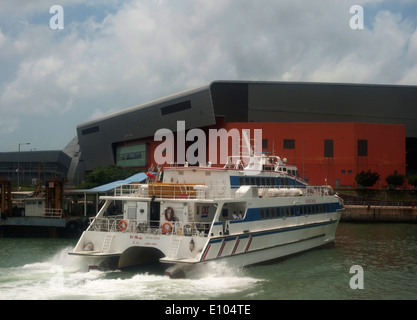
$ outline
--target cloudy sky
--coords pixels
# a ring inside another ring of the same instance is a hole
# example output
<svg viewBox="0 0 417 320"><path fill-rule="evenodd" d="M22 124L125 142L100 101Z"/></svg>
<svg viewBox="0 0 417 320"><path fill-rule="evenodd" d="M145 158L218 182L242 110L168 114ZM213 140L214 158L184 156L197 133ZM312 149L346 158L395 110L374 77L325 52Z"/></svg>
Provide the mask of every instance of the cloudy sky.
<svg viewBox="0 0 417 320"><path fill-rule="evenodd" d="M30 142L29 146L22 146L21 150L41 150L62 149L76 134L76 125L107 114L218 80L253 80L366 83L417 85L417 0L157 0L0 0L0 152L17 151L19 143ZM62 5L65 29L52 29L49 22L56 12L50 13L50 7L56 4ZM357 17L349 9L356 4L363 7L364 29L350 28L350 20Z"/></svg>

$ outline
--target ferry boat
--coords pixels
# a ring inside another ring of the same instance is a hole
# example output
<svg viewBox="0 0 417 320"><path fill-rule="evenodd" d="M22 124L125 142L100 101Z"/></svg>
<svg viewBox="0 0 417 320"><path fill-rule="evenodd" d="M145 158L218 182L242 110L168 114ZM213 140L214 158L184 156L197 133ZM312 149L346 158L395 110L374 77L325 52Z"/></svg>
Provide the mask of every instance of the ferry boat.
<svg viewBox="0 0 417 320"><path fill-rule="evenodd" d="M252 156L248 166L230 157L225 167L199 166L180 166L168 167L157 173L148 173L149 181L145 184L132 184L121 186L114 191L114 195L101 197L105 202L70 254L82 256L90 259L92 268L99 267L112 260L118 268L157 262L167 264L166 273L173 278L186 276L190 270L213 261L225 261L229 267L241 267L265 262L333 243L343 207L343 202L329 185L312 186L301 179L295 166L286 165L286 160L276 156Z"/></svg>

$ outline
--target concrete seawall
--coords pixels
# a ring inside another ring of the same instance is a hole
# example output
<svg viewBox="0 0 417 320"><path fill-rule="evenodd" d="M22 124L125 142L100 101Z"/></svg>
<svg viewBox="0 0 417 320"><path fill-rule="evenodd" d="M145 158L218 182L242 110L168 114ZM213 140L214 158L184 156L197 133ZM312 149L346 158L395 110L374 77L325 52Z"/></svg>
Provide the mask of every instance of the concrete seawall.
<svg viewBox="0 0 417 320"><path fill-rule="evenodd" d="M417 223L417 207L377 206L349 205L346 205L343 213L342 214L341 221L346 222L396 222L413 223Z"/></svg>

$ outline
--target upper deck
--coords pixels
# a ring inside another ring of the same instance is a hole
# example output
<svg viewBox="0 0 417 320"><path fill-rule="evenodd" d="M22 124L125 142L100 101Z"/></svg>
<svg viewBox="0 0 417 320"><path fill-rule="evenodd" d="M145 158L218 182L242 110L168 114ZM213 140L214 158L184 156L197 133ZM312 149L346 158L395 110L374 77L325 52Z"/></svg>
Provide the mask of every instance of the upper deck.
<svg viewBox="0 0 417 320"><path fill-rule="evenodd" d="M257 157L251 157L249 163L244 167L242 160L230 158L224 167L213 167L209 164L197 166L174 166L165 168L146 184L134 184L122 186L116 189L114 195L118 197L122 196L135 197L143 199L197 199L204 200L250 198L265 198L295 196L309 196L334 194L331 186L309 186L307 182L301 179L295 166L286 165L286 159L282 160L278 157L268 157L264 155Z"/></svg>

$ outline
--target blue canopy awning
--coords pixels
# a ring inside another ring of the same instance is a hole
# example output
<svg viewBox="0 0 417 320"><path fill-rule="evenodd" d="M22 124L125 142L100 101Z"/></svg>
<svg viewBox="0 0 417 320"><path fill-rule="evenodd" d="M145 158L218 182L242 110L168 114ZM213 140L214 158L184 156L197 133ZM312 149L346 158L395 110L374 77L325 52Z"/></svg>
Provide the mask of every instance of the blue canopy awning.
<svg viewBox="0 0 417 320"><path fill-rule="evenodd" d="M124 180L120 180L116 181L103 185L87 190L84 190L85 192L92 193L107 192L112 190L123 185L125 185L133 183L140 183L147 179L147 175L143 172L142 173L138 173Z"/></svg>

